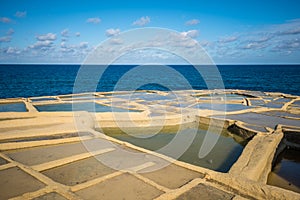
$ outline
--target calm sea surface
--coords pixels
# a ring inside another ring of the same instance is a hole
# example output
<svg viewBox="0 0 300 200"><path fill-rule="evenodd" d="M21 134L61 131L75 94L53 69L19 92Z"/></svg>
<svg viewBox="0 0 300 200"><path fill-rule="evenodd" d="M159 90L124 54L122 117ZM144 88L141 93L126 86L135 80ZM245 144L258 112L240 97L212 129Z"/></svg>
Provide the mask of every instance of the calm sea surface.
<svg viewBox="0 0 300 200"><path fill-rule="evenodd" d="M0 98L19 97L25 97L51 95L56 95L73 93L74 84L80 65L0 65ZM284 93L300 95L300 65L222 65L217 67L221 75L224 85L226 89L243 89L261 91L283 92ZM95 78L88 75L81 80L82 87L77 87L76 92L81 92L100 91L113 91L116 84L126 73L134 69L137 66L121 65L114 65L107 68L102 77L98 77L99 82L97 82L96 86L88 87L90 79ZM194 89L207 89L207 82L217 82L215 74L210 75L205 82L194 67L185 65L184 66L174 65L170 68L180 73L189 83ZM171 86L172 90L177 89L189 89L169 73L159 66L147 68L149 76L153 71L153 76L157 77L157 80L164 80ZM148 83L138 88L140 89L167 90L163 85L155 84L151 84L151 78ZM135 74L135 79L129 79L132 81L125 81L119 89L126 90L131 90L132 83L140 78L138 74ZM103 69L103 66L93 66L93 70ZM202 68L202 70L210 70L210 65Z"/></svg>

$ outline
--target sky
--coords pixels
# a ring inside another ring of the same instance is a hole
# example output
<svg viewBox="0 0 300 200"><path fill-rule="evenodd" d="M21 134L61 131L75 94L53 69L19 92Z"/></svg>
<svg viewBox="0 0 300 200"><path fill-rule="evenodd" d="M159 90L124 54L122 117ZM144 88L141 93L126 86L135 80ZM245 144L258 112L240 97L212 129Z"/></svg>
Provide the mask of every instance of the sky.
<svg viewBox="0 0 300 200"><path fill-rule="evenodd" d="M123 33L139 28L157 27L176 31L180 36L180 45L191 52L196 49L186 42L188 37L196 41L207 53L214 62L218 64L300 64L300 1L296 0L286 1L281 0L271 1L254 0L250 1L230 0L223 1L211 0L187 0L179 1L175 0L147 1L100 1L95 0L85 1L81 0L63 1L47 0L43 1L33 0L0 0L0 63L82 63L89 53L93 52L103 41L110 39L115 41L115 45L125 46L119 38ZM160 62L169 63L177 63L167 52L166 56L161 56ZM125 62L137 63L142 62L139 54L134 54ZM173 44L178 42L178 38L170 37L168 42ZM153 57L153 51L143 52L145 57Z"/></svg>

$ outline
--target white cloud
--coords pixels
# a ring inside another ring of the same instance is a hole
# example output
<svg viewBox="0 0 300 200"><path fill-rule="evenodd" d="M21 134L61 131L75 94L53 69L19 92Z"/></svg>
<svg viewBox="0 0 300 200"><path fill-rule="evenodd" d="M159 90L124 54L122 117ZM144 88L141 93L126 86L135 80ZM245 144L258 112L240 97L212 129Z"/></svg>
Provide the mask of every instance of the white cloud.
<svg viewBox="0 0 300 200"><path fill-rule="evenodd" d="M236 36L228 36L230 37L225 37L219 40L218 42L223 43L230 43L235 41L239 38Z"/></svg>
<svg viewBox="0 0 300 200"><path fill-rule="evenodd" d="M120 29L107 29L106 32L106 36L109 37L117 35L120 33Z"/></svg>
<svg viewBox="0 0 300 200"><path fill-rule="evenodd" d="M210 43L212 42L206 41L200 41L199 43L202 47L206 47L212 44Z"/></svg>
<svg viewBox="0 0 300 200"><path fill-rule="evenodd" d="M269 41L271 38L272 40L272 36L257 36L255 39L255 37L249 40L249 42L252 42L261 43Z"/></svg>
<svg viewBox="0 0 300 200"><path fill-rule="evenodd" d="M69 30L67 29L63 29L65 30L61 31L61 36L65 37L69 37Z"/></svg>
<svg viewBox="0 0 300 200"><path fill-rule="evenodd" d="M261 61L259 57L270 58L289 62L289 59L300 60L296 57L300 52L300 20L286 22L281 24L269 25L262 27L252 28L251 31L241 32L234 32L230 35L225 35L214 40L206 41L202 37L198 44L196 40L191 39L190 37L196 38L200 33L196 30L188 30L196 28L186 26L187 30L181 34L167 35L164 37L158 37L144 42L150 47L158 44L167 45L173 49L182 49L189 54L193 55L193 52L199 44L204 47L216 62L225 62L246 61L256 60ZM55 41L60 35L53 33L49 33L41 35L36 35L36 42L34 42L27 48L19 49L15 46L10 46L10 41L14 38L13 29L8 29L10 24L7 24L8 28L3 30L3 34L0 38L0 46L7 46L0 48L0 59L4 60L23 59L35 58L46 62L50 60L72 62L83 60L88 53L93 50L92 46L86 42L72 44L63 41L68 37L61 37L62 40L57 43ZM116 37L112 37L109 41L107 49L103 49L103 54L110 56L111 52L117 52L121 49L126 49L137 48L139 44L137 46L130 46L122 36L119 29L109 29L105 31L106 36L115 35L119 35ZM164 54L153 52L152 56L155 60L159 58L168 60ZM68 32L69 37L80 37L80 32ZM57 33L65 36L64 30ZM132 59L127 61L132 63ZM139 59L143 61L144 57ZM284 55L291 55L290 57Z"/></svg>
<svg viewBox="0 0 300 200"><path fill-rule="evenodd" d="M63 48L66 48L67 47L65 42L61 42L60 46Z"/></svg>
<svg viewBox="0 0 300 200"><path fill-rule="evenodd" d="M140 26L144 26L149 23L150 23L151 19L150 21L150 17L146 16L147 17L142 17L139 19L133 22L133 25Z"/></svg>
<svg viewBox="0 0 300 200"><path fill-rule="evenodd" d="M126 56L120 56L116 61L115 59L115 63L131 63L129 64L136 63L144 63L149 64L149 63L153 64L174 63L180 63L184 62L181 58L169 52L156 49L141 49L139 50L131 51L127 53L126 52ZM165 73L161 73L163 77L163 75Z"/></svg>
<svg viewBox="0 0 300 200"><path fill-rule="evenodd" d="M9 36L3 36L5 37L0 37L0 43L6 42L10 42L11 41L11 37Z"/></svg>
<svg viewBox="0 0 300 200"><path fill-rule="evenodd" d="M282 41L273 48L273 51L290 51L288 52L299 51L300 49L300 41L299 39L296 39L292 40Z"/></svg>
<svg viewBox="0 0 300 200"><path fill-rule="evenodd" d="M6 53L11 54L19 54L22 52L16 48L12 47L8 47L8 50L7 48Z"/></svg>
<svg viewBox="0 0 300 200"><path fill-rule="evenodd" d="M267 45L260 43L255 42L252 42L248 43L244 46L240 47L243 49L261 49L267 47Z"/></svg>
<svg viewBox="0 0 300 200"><path fill-rule="evenodd" d="M185 36L183 37L188 37L195 38L199 36L199 31L197 30L190 30L186 32L181 32L181 35Z"/></svg>
<svg viewBox="0 0 300 200"><path fill-rule="evenodd" d="M27 13L26 11L17 11L15 15L15 16L19 18L23 18L26 17Z"/></svg>
<svg viewBox="0 0 300 200"><path fill-rule="evenodd" d="M61 51L65 53L70 53L75 52L75 49L70 47L65 47L67 48L62 48Z"/></svg>
<svg viewBox="0 0 300 200"><path fill-rule="evenodd" d="M270 25L263 28L252 31L242 33L238 33L238 36L234 36L226 37L218 41L219 46L215 47L218 48L227 47L227 53L238 50L243 50L248 51L252 50L254 53L259 51L261 55L268 56L274 56L273 53L277 53L282 55L286 55L287 53L291 54L295 52L300 52L300 44L299 40L300 30L300 19L294 19L296 20L291 20L281 24Z"/></svg>
<svg viewBox="0 0 300 200"><path fill-rule="evenodd" d="M15 31L13 30L15 29L10 28L7 32L6 34L10 36L11 35L13 35Z"/></svg>
<svg viewBox="0 0 300 200"><path fill-rule="evenodd" d="M82 42L79 44L79 48L84 49L88 48L88 42Z"/></svg>
<svg viewBox="0 0 300 200"><path fill-rule="evenodd" d="M88 23L99 24L101 21L102 20L98 17L94 17L96 18L89 18L85 21Z"/></svg>
<svg viewBox="0 0 300 200"><path fill-rule="evenodd" d="M284 35L295 35L300 34L300 27L295 27L287 30L281 31L280 30L279 34Z"/></svg>
<svg viewBox="0 0 300 200"><path fill-rule="evenodd" d="M191 38L188 34L188 32L183 32L179 34L170 34L170 36L168 36L168 40L166 41L160 41L160 45L167 45L175 47L179 47L182 48L182 47L190 49L196 46L197 42ZM190 31L190 35L192 33L192 35L193 37L195 33L191 32Z"/></svg>
<svg viewBox="0 0 300 200"><path fill-rule="evenodd" d="M61 47L60 51L66 53L77 53L75 52L80 53L80 52L83 53L87 53L88 48L89 46L88 47L88 42L81 42L78 44L74 45L70 45L65 42L61 42L60 47Z"/></svg>
<svg viewBox="0 0 300 200"><path fill-rule="evenodd" d="M119 38L114 38L110 39L110 44L114 45L118 45L123 44L123 40Z"/></svg>
<svg viewBox="0 0 300 200"><path fill-rule="evenodd" d="M5 23L9 23L13 21L9 18L5 17L0 17L0 22Z"/></svg>
<svg viewBox="0 0 300 200"><path fill-rule="evenodd" d="M70 46L65 43L67 42L61 42L60 47L61 47L61 51L65 53L68 53L76 51L74 49L75 47L74 46Z"/></svg>
<svg viewBox="0 0 300 200"><path fill-rule="evenodd" d="M189 25L196 25L200 23L201 22L197 19L192 19L188 21L184 24Z"/></svg>
<svg viewBox="0 0 300 200"><path fill-rule="evenodd" d="M44 40L42 41L38 41L34 44L29 46L29 48L34 49L48 48L52 47L53 43L52 41L48 40Z"/></svg>
<svg viewBox="0 0 300 200"><path fill-rule="evenodd" d="M46 33L48 34L40 35L36 36L36 39L40 41L52 41L56 40L56 34L50 33Z"/></svg>

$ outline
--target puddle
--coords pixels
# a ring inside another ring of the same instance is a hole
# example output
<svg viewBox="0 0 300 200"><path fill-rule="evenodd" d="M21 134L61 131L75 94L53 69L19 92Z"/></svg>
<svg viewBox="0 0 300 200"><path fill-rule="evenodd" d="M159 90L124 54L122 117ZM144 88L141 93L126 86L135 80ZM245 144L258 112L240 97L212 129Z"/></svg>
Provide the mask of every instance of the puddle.
<svg viewBox="0 0 300 200"><path fill-rule="evenodd" d="M96 97L83 97L79 98L65 98L61 99L61 100L69 102L74 102L79 101L83 102L81 101L92 101L101 99L102 101L102 98Z"/></svg>
<svg viewBox="0 0 300 200"><path fill-rule="evenodd" d="M247 124L243 124L243 126L246 126L244 127L249 128L259 132L268 132L264 127L260 126L253 125Z"/></svg>
<svg viewBox="0 0 300 200"><path fill-rule="evenodd" d="M56 104L38 105L34 106L36 107L38 111L42 112L46 112L65 111L79 111L98 112L142 112L138 110L130 110L101 105L96 103L90 102L86 102L84 103L73 103L75 104L70 103Z"/></svg>
<svg viewBox="0 0 300 200"><path fill-rule="evenodd" d="M253 100L255 99L251 99L251 101L250 99L251 105L256 106L261 106L265 104L266 103L262 100L258 99Z"/></svg>
<svg viewBox="0 0 300 200"><path fill-rule="evenodd" d="M209 95L204 95L196 96L200 98L200 100L225 100L226 97L226 101L238 100L242 100L247 97L242 95L236 94L213 94Z"/></svg>
<svg viewBox="0 0 300 200"><path fill-rule="evenodd" d="M185 108L189 107L194 104L196 103L194 102L183 102L179 103L174 103L169 105L182 108Z"/></svg>
<svg viewBox="0 0 300 200"><path fill-rule="evenodd" d="M222 134L214 133L213 136L219 136L218 140L216 144L213 148L211 152L205 157L201 159L198 156L199 151L207 132L206 128L202 127L196 130L196 124L193 125L182 130L188 139L190 136L192 141L192 136L193 134L189 131L196 131L197 133L191 145L187 149L183 155L179 159L179 160L195 165L203 167L222 172L227 172L230 168L236 161L242 152L246 141L241 138L237 136L232 137L232 135L227 130L223 130ZM107 134L118 139L122 140L147 149L159 152L159 149L166 146L177 134L176 130L168 129L163 129L158 133L154 135L151 131L143 129L134 129L130 130L130 134L123 133L119 130L102 130ZM163 153L171 157L174 154L165 152ZM176 149L170 149L166 152L176 151ZM178 145L181 145L180 140Z"/></svg>
<svg viewBox="0 0 300 200"><path fill-rule="evenodd" d="M275 100L271 99L272 101L268 103L262 104L258 104L261 106L269 108L281 108L285 105L284 104L291 101L291 99L287 98L280 98ZM251 101L252 103L252 100Z"/></svg>
<svg viewBox="0 0 300 200"><path fill-rule="evenodd" d="M270 111L266 112L262 112L261 114L274 116L283 117L289 117L296 118L300 118L300 115L295 114L287 112L281 111Z"/></svg>
<svg viewBox="0 0 300 200"><path fill-rule="evenodd" d="M296 100L298 101L294 101L292 105L299 106L300 106L300 100Z"/></svg>
<svg viewBox="0 0 300 200"><path fill-rule="evenodd" d="M278 158L275 166L269 176L267 184L276 186L295 191L296 192L300 193L300 151L296 150L286 149Z"/></svg>
<svg viewBox="0 0 300 200"><path fill-rule="evenodd" d="M290 109L300 109L300 106L293 104L288 107Z"/></svg>
<svg viewBox="0 0 300 200"><path fill-rule="evenodd" d="M201 103L196 105L191 107L191 108L206 109L220 111L225 111L229 112L248 109L254 108L250 106L246 106L241 104L215 104L205 103Z"/></svg>
<svg viewBox="0 0 300 200"><path fill-rule="evenodd" d="M0 106L0 112L27 112L27 111L26 107L24 103L20 102L21 103L1 103Z"/></svg>
<svg viewBox="0 0 300 200"><path fill-rule="evenodd" d="M279 99L272 101L275 103L286 103L291 101L291 99L287 98L279 98Z"/></svg>
<svg viewBox="0 0 300 200"><path fill-rule="evenodd" d="M274 108L282 108L284 104L283 103L279 103L272 102L268 103L264 105L262 105L263 107Z"/></svg>
<svg viewBox="0 0 300 200"><path fill-rule="evenodd" d="M300 105L298 104L291 104L291 106L295 107L300 108Z"/></svg>
<svg viewBox="0 0 300 200"><path fill-rule="evenodd" d="M278 124L294 126L299 126L300 124L299 120L288 119L275 116L264 115L264 114L249 112L251 113L238 114L234 115L220 116L220 118L224 118L229 119L241 121L250 124L254 124L260 126L273 128ZM219 116L214 116L217 117Z"/></svg>
<svg viewBox="0 0 300 200"><path fill-rule="evenodd" d="M58 100L56 98L31 98L29 99L33 102L45 101L49 101Z"/></svg>
<svg viewBox="0 0 300 200"><path fill-rule="evenodd" d="M71 95L57 96L61 99L72 98L80 99L81 98L85 99L83 98L93 98L97 97L93 95L95 94L83 94L81 95Z"/></svg>
<svg viewBox="0 0 300 200"><path fill-rule="evenodd" d="M259 91L243 91L243 94L254 97L263 97L267 95L263 92Z"/></svg>
<svg viewBox="0 0 300 200"><path fill-rule="evenodd" d="M129 100L141 100L150 101L161 100L165 100L176 99L176 96L171 94L166 95L166 96L154 93L138 92L137 93L127 94L119 94L111 95L112 97L117 98L121 98L128 101Z"/></svg>

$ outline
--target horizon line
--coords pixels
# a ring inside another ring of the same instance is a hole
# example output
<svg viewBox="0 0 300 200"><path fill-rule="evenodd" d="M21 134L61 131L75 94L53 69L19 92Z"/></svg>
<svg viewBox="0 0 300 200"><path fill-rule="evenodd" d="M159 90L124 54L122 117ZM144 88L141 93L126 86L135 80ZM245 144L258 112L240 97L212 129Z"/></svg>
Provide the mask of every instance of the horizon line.
<svg viewBox="0 0 300 200"><path fill-rule="evenodd" d="M0 63L0 65L128 65L126 66L133 65L180 65L184 66L184 65L188 66L193 65L300 65L300 63L214 63L216 64L210 63L193 64L181 63L158 63L116 63L112 64L98 63L92 63L88 64L82 63Z"/></svg>

